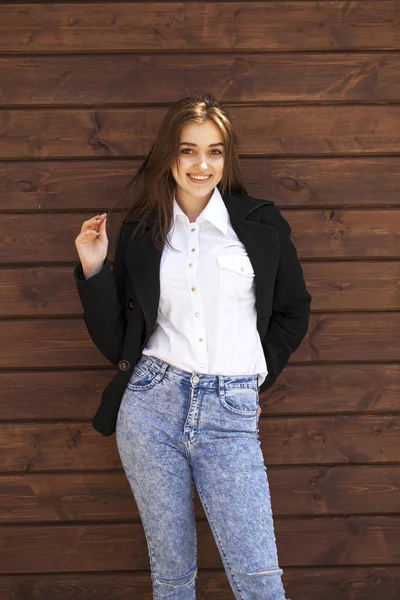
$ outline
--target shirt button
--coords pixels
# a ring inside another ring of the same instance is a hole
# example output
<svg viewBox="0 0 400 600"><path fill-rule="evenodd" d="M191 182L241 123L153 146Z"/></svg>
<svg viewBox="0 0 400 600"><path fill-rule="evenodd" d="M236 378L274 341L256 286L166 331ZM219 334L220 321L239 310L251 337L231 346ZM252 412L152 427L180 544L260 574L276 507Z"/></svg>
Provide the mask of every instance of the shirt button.
<svg viewBox="0 0 400 600"><path fill-rule="evenodd" d="M199 338L199 341L203 341L203 338Z"/></svg>
<svg viewBox="0 0 400 600"><path fill-rule="evenodd" d="M199 364L200 368L204 368L204 364L200 364L200 366Z"/></svg>
<svg viewBox="0 0 400 600"><path fill-rule="evenodd" d="M242 271L243 273L244 269L243 267L242 267L240 267L240 271Z"/></svg>
<svg viewBox="0 0 400 600"><path fill-rule="evenodd" d="M195 289L197 288L193 287L192 286L191 291L195 292L197 290Z"/></svg>
<svg viewBox="0 0 400 600"><path fill-rule="evenodd" d="M191 231L194 232L195 230L195 228L192 228Z"/></svg>
<svg viewBox="0 0 400 600"><path fill-rule="evenodd" d="M195 250L195 248L192 248L191 251L194 252Z"/></svg>
<svg viewBox="0 0 400 600"><path fill-rule="evenodd" d="M200 315L199 311L198 313L197 311L195 314L196 317L199 317Z"/></svg>
<svg viewBox="0 0 400 600"><path fill-rule="evenodd" d="M193 263L189 263L188 266L191 267L193 266Z"/></svg>

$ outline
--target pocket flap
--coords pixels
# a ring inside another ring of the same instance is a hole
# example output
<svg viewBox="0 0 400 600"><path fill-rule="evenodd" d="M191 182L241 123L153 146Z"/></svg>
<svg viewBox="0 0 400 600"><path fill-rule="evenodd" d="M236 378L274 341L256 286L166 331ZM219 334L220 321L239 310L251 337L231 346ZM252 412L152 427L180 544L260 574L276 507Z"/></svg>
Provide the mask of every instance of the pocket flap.
<svg viewBox="0 0 400 600"><path fill-rule="evenodd" d="M218 264L220 268L225 268L236 272L243 275L246 274L251 274L255 273L250 260L247 256L240 254L241 255L233 254L218 254L217 257Z"/></svg>

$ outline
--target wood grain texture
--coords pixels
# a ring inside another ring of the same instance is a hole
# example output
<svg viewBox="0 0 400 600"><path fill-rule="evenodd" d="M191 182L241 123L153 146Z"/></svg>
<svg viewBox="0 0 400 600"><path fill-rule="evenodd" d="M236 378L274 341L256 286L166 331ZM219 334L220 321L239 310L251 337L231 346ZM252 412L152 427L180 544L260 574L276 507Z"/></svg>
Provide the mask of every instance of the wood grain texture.
<svg viewBox="0 0 400 600"><path fill-rule="evenodd" d="M149 560L144 532L141 523L103 524L70 525L9 526L4 528L0 543L4 560L1 566L1 573L20 573L22 569L26 573L45 572L143 570L149 570ZM331 563L337 566L350 565L388 565L400 559L398 539L400 527L400 516L352 516L348 517L328 517L275 519L275 529L281 566L324 566ZM198 545L198 568L222 568L222 562L207 521L199 521L197 525Z"/></svg>
<svg viewBox="0 0 400 600"><path fill-rule="evenodd" d="M323 314L311 315L309 330L299 348L292 355L289 362L309 363L322 362L352 362L357 361L380 362L398 361L398 340L400 336L400 312L365 313ZM0 320L0 333L4 346L0 358L0 369L16 368L49 368L98 367L112 364L96 349L90 338L82 318L60 319Z"/></svg>
<svg viewBox="0 0 400 600"><path fill-rule="evenodd" d="M8 106L98 105L100 99L102 104L124 105L158 103L172 103L188 89L199 94L205 89L218 89L218 99L225 103L263 102L267 103L314 102L395 102L400 94L400 53L379 53L363 53L297 54L293 52L267 53L237 53L143 54L119 55L105 54L59 55L4 57L0 63L0 79L2 83L2 102Z"/></svg>
<svg viewBox="0 0 400 600"><path fill-rule="evenodd" d="M69 600L76 595L101 600L113 598L152 600L150 572L100 572L68 574L70 573L8 575L0 580L0 600L13 600L15 596L24 598L28 592L42 598L55 597L59 600ZM340 589L340 600L354 600L356 592L357 600L377 600L378 595L387 600L398 600L398 591L400 583L400 568L393 566L374 566L318 567L309 566L293 568L286 567L283 574L283 580L288 598L292 597L298 600L337 600L337 594ZM200 568L196 585L199 599L213 598L213 600L235 600L223 569L215 569L211 570Z"/></svg>
<svg viewBox="0 0 400 600"><path fill-rule="evenodd" d="M95 473L84 471L78 474L66 472L40 473L26 471L22 474L4 474L0 476L1 493L0 498L0 523L19 524L132 521L140 519L136 503L122 468L119 472ZM268 476L274 517L295 516L338 516L342 514L374 514L378 501L380 515L397 513L400 487L400 466L380 465L334 465L336 466L268 467ZM206 515L195 487L194 507L196 520L206 520Z"/></svg>
<svg viewBox="0 0 400 600"><path fill-rule="evenodd" d="M298 156L305 155L323 156L400 154L400 138L398 134L398 124L400 120L400 106L396 104L386 105L373 105L293 106L257 106L227 107L239 138L238 150L241 154ZM141 155L149 152L167 109L159 107L142 108L49 109L43 110L35 108L22 110L5 109L0 112L0 159L45 158L55 158L116 157Z"/></svg>
<svg viewBox="0 0 400 600"><path fill-rule="evenodd" d="M318 362L351 362L355 361L385 362L398 361L398 341L400 334L400 312L383 312L378 314L374 313L361 313L325 314L311 315L308 332L300 346L291 356L289 362L311 363ZM90 338L82 319L75 318L67 319L0 320L0 334L4 344L4 349L0 356L0 368L49 368L98 367L112 364L96 349Z"/></svg>
<svg viewBox="0 0 400 600"><path fill-rule="evenodd" d="M292 229L292 238L296 246L300 260L314 259L325 260L342 258L347 259L372 259L376 258L395 259L400 258L400 211L395 209L370 209L360 210L327 208L303 210L292 209L282 210L282 214L288 221ZM75 264L79 259L75 245L75 239L80 232L83 222L98 213L72 213L67 216L55 213L43 214L5 214L1 216L0 231L0 255L2 263L16 263L71 262ZM114 248L110 243L109 249L112 256ZM394 289L395 294L398 285Z"/></svg>
<svg viewBox="0 0 400 600"><path fill-rule="evenodd" d="M396 415L399 411L400 383L400 364L345 364L339 364L289 364L280 375L274 385L259 396L264 415L273 414L277 415L292 414L354 413L392 412Z"/></svg>
<svg viewBox="0 0 400 600"><path fill-rule="evenodd" d="M292 207L304 208L311 207L355 207L362 208L375 207L379 208L388 207L399 208L400 157L391 156L375 157L364 156L360 157L256 158L241 158L240 163L248 192L255 197L273 199L279 208ZM91 211L95 213L109 210L139 166L140 160L102 158L98 160L58 160L54 162L44 160L0 161L0 211L30 211L34 212Z"/></svg>
<svg viewBox="0 0 400 600"><path fill-rule="evenodd" d="M57 52L134 51L207 51L265 51L288 50L295 51L318 50L400 50L398 31L393 25L399 20L397 0L358 0L346 2L331 2L286 0L279 2L159 2L96 4L32 4L10 11L7 5L0 5L0 20L3 29L0 38L0 52L14 53L39 52L54 53L54 39L57 39Z"/></svg>
<svg viewBox="0 0 400 600"><path fill-rule="evenodd" d="M260 424L260 435L266 466L316 464L359 464L372 463L376 464L400 462L398 439L400 428L400 414L374 415L332 415L264 418ZM59 423L55 422L42 423L38 422L33 424L12 423L3 425L0 431L1 473L92 469L100 471L104 469L122 468L114 436L104 441L88 422Z"/></svg>
<svg viewBox="0 0 400 600"><path fill-rule="evenodd" d="M303 261L303 269L308 289L312 296L312 312L337 311L357 311L370 310L381 311L398 310L400 306L400 261L368 261L344 261L315 262ZM76 288L75 282L71 277L72 266L38 266L30 267L0 268L0 278L2 282L2 293L0 297L0 317L10 317L81 316L82 308Z"/></svg>
<svg viewBox="0 0 400 600"><path fill-rule="evenodd" d="M293 415L342 414L375 414L388 413L395 414L399 413L400 381L400 364L317 364L303 363L288 365L273 386L260 395L261 417ZM74 421L88 420L92 418L100 401L101 392L113 377L117 367L109 364L109 368L88 370L59 370L0 372L0 419L14 422L52 419Z"/></svg>
<svg viewBox="0 0 400 600"><path fill-rule="evenodd" d="M240 160L247 190L256 198L273 199L288 220L313 301L309 332L276 383L261 395L260 437L270 485L280 563L287 597L297 600L400 600L400 450L400 371L399 352L400 326L400 103L400 13L398 0L291 0L256 2L36 2L0 4L0 341L0 600L38 598L60 600L88 597L94 600L152 598L148 550L137 508L121 464L114 437L101 438L91 425L102 391L117 370L97 350L86 332L72 271L78 259L74 243L84 219L110 209L152 145L167 107L185 94L211 92L226 106L238 133ZM199 600L234 598L197 491L194 500L199 542L197 591Z"/></svg>

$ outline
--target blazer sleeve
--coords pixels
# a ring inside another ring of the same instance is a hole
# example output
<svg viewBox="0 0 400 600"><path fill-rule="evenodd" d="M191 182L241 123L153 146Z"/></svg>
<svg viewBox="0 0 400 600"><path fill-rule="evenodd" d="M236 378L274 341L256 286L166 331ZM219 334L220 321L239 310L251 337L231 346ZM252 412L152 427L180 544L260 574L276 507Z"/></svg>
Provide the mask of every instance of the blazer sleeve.
<svg viewBox="0 0 400 600"><path fill-rule="evenodd" d="M83 318L90 337L101 353L112 363L117 365L121 358L127 323L125 304L125 292L126 270L123 256L124 248L124 224L122 224L116 244L113 270L107 257L105 258L101 271L87 279L84 278L81 261L76 265L73 273L83 310Z"/></svg>
<svg viewBox="0 0 400 600"><path fill-rule="evenodd" d="M266 357L268 372L265 384L272 384L285 367L292 353L296 350L307 333L310 315L310 306L312 298L306 288L302 267L298 259L296 248L290 237L291 233L290 225L282 215L277 207L274 205L270 208L273 218L270 222L279 230L280 238L280 256L277 271L273 296L272 311L267 330L262 342L263 347L266 352Z"/></svg>

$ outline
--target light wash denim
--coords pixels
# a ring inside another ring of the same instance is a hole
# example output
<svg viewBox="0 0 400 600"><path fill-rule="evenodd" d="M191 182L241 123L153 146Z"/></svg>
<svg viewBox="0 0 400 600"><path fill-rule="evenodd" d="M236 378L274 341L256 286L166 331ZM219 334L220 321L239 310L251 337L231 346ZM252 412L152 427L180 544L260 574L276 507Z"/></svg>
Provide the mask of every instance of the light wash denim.
<svg viewBox="0 0 400 600"><path fill-rule="evenodd" d="M148 547L154 600L192 600L196 598L197 554L197 537L193 502L195 485L222 560L228 580L236 598L243 600L286 600L282 579L283 570L279 568L268 480L259 438L258 419L259 395L256 375L214 375L184 371L155 357L142 354L132 374L122 399L116 426L116 439L120 458L139 511Z"/></svg>

